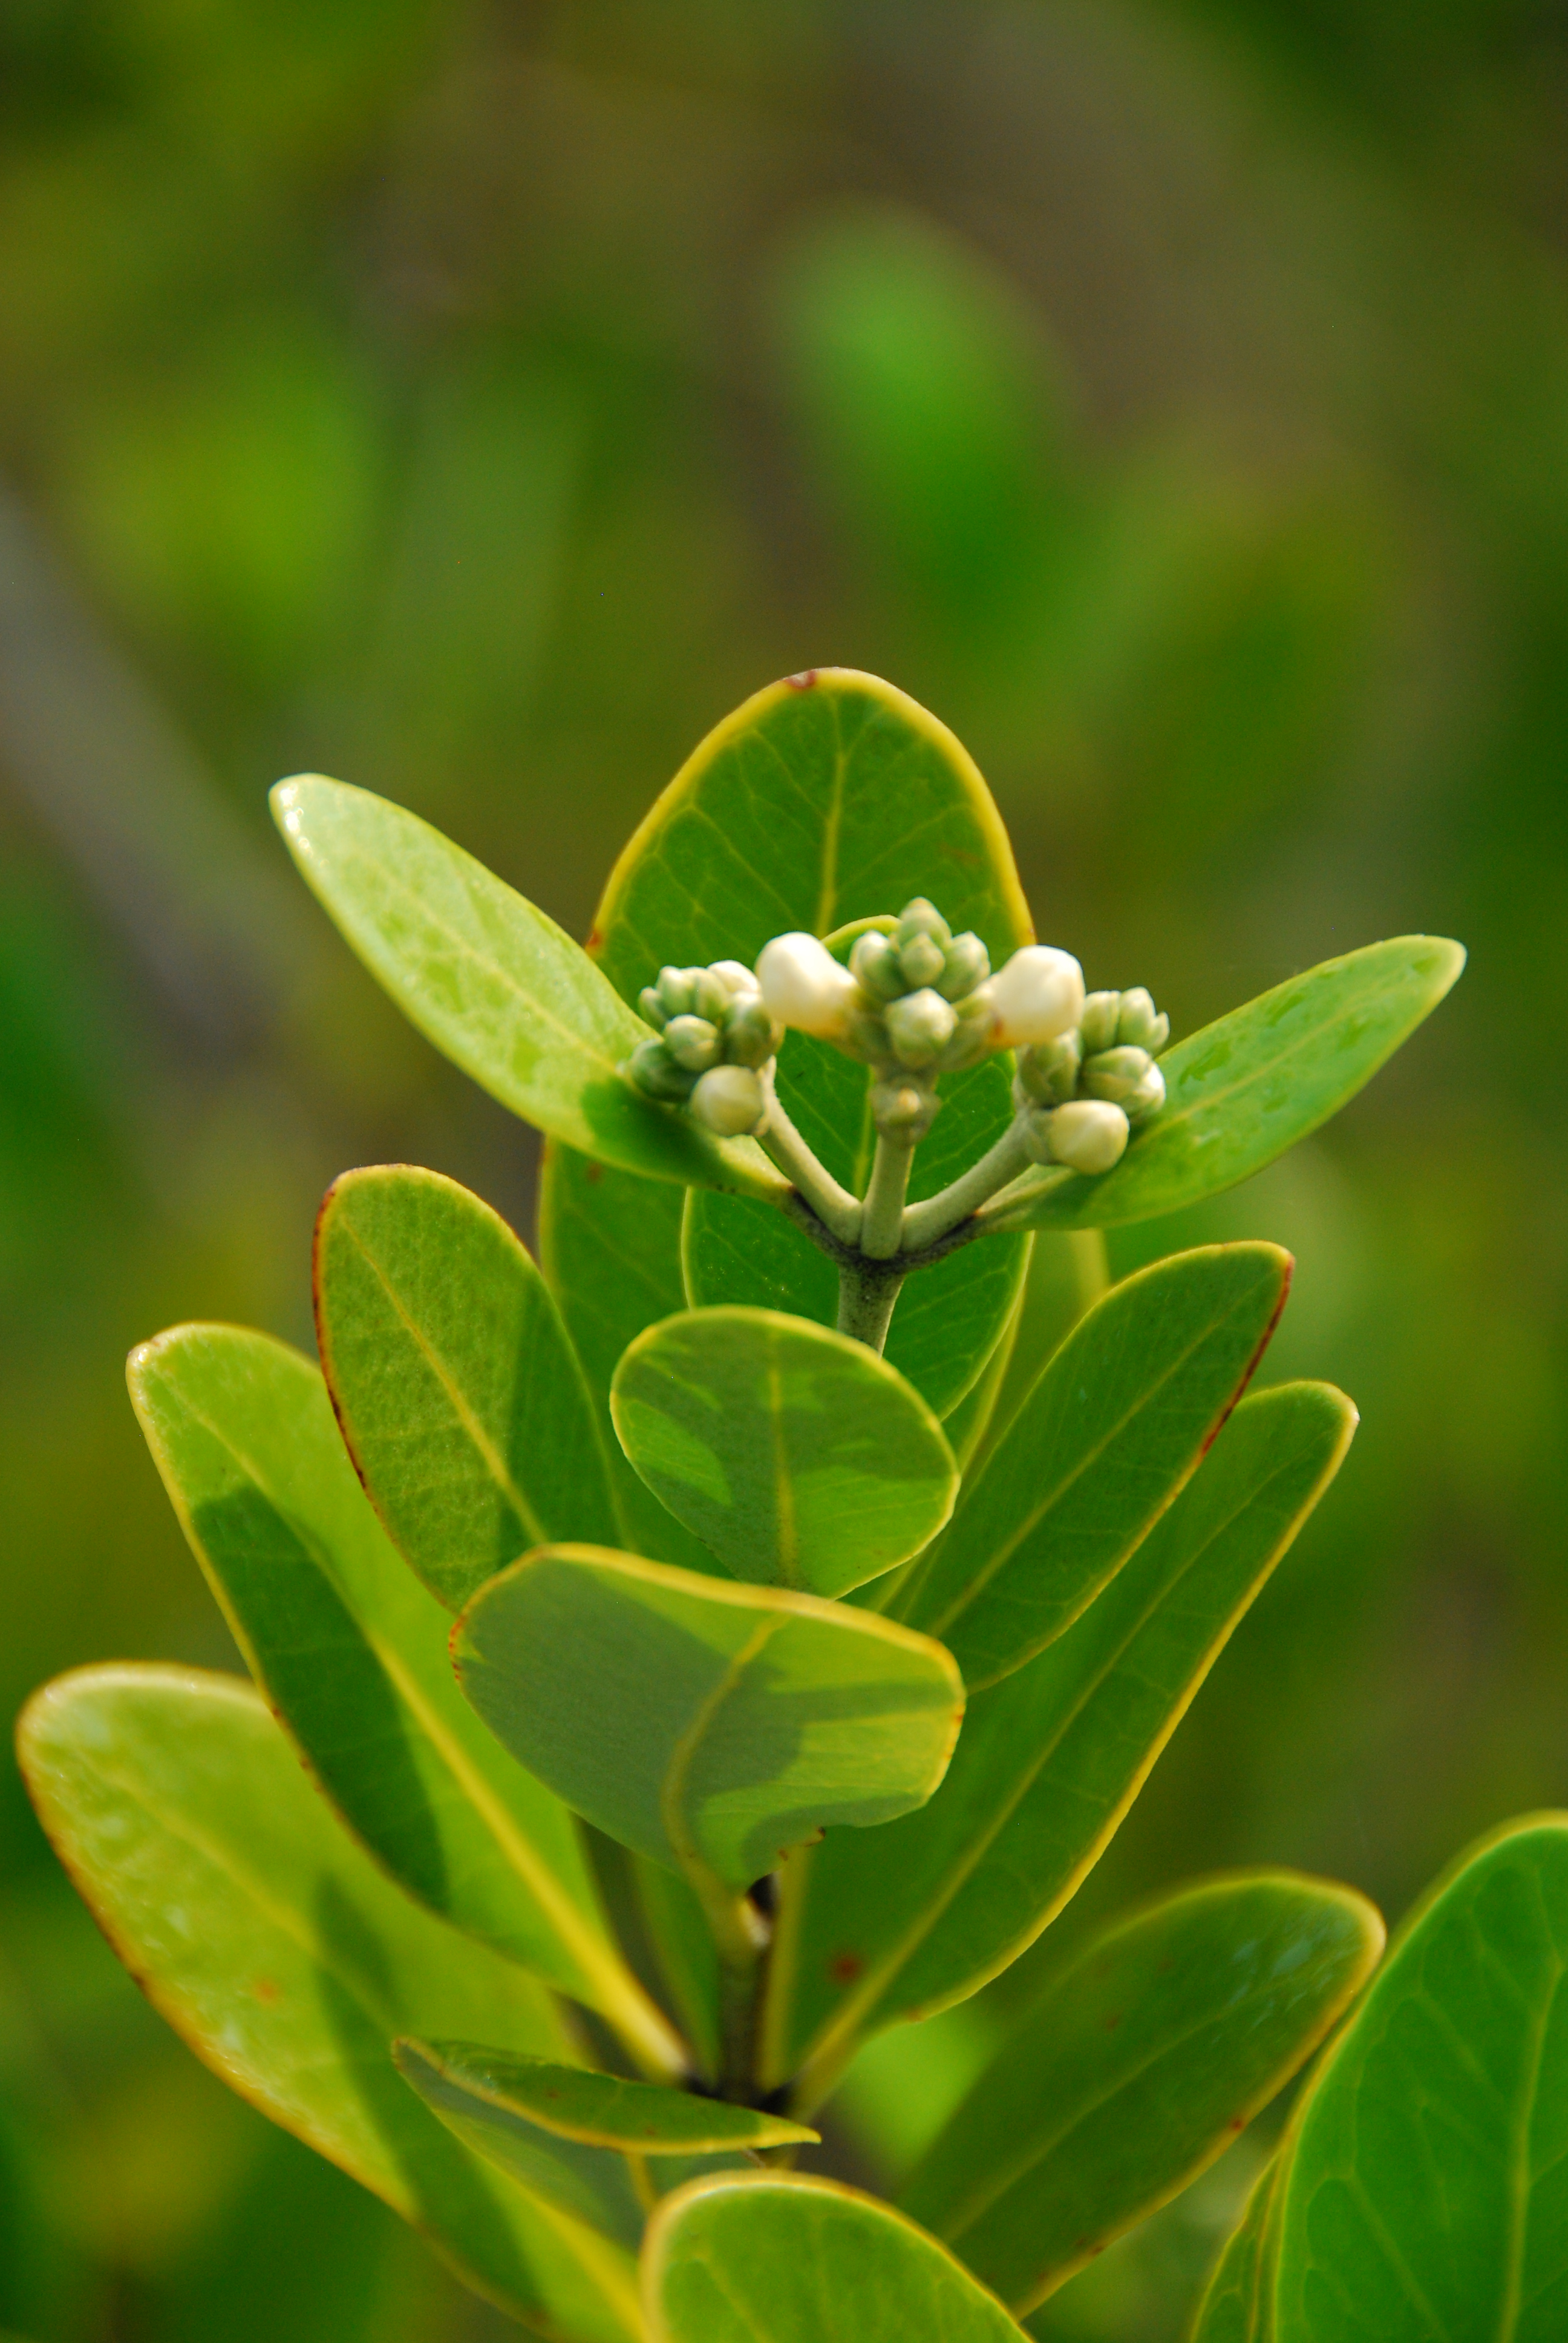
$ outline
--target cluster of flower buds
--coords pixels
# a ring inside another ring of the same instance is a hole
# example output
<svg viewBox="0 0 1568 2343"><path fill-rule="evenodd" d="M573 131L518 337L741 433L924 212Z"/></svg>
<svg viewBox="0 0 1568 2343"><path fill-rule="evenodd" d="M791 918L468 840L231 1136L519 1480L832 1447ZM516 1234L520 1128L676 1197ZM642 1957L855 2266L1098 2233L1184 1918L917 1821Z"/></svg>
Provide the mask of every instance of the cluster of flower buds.
<svg viewBox="0 0 1568 2343"><path fill-rule="evenodd" d="M765 1007L755 974L741 962L724 960L707 968L664 967L654 985L642 989L638 1009L657 1033L638 1045L626 1069L631 1080L647 1095L668 1103L685 1104L700 1123L724 1136L759 1132L766 1119L766 1100L759 1071L777 1052L783 1031Z"/></svg>
<svg viewBox="0 0 1568 2343"><path fill-rule="evenodd" d="M1081 1172L1099 1173L1111 1169L1125 1150L1131 1128L1156 1114L1165 1101L1165 1080L1154 1058L1169 1041L1169 1018L1156 1011L1149 991L1139 987L1124 992L1099 991L1086 996L1077 1024L1050 1041L1022 1051L1018 1061L1013 1091L1027 1150L1035 1162L1062 1164Z"/></svg>

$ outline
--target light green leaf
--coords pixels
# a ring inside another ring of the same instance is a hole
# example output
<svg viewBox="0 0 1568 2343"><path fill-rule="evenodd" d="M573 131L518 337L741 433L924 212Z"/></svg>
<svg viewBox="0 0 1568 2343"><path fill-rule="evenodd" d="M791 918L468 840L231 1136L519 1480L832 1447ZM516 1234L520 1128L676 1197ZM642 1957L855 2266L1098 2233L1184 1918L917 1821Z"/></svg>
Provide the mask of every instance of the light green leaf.
<svg viewBox="0 0 1568 2343"><path fill-rule="evenodd" d="M975 930L997 962L1033 936L1005 831L979 770L956 738L912 699L873 676L827 668L773 685L747 701L702 741L622 852L600 904L588 947L628 1002L664 965L738 958L751 965L770 936L795 929L827 935L925 894L958 930ZM942 1417L974 1380L1007 1321L1024 1259L1001 1242L964 1248L910 1282L898 1303L887 1354ZM687 1248L692 1302L759 1305L833 1323L835 1272L799 1232L774 1212L694 1211ZM826 1045L791 1033L779 1058L779 1087L786 1107L835 1178L861 1192L872 1151L865 1071ZM916 1158L912 1199L933 1193L990 1146L1011 1116L1006 1067L993 1061L942 1083L943 1111Z"/></svg>
<svg viewBox="0 0 1568 2343"><path fill-rule="evenodd" d="M936 1419L902 1376L862 1344L809 1322L768 1311L731 1308L686 1312L648 1329L625 1353L612 1383L611 1414L621 1445L644 1481L738 1578L834 1596L906 1561L944 1526L958 1492L958 1470Z"/></svg>
<svg viewBox="0 0 1568 2343"><path fill-rule="evenodd" d="M257 1682L327 1797L375 1855L419 1901L606 2016L658 2072L678 2070L681 2047L622 1962L606 1931L572 1818L548 1791L501 1753L457 1690L447 1654L447 1617L392 1547L354 1477L319 1373L297 1353L263 1334L217 1325L175 1328L133 1353L127 1375L136 1412L182 1526Z"/></svg>
<svg viewBox="0 0 1568 2343"><path fill-rule="evenodd" d="M953 1650L972 1693L1023 1665L1071 1624L1126 1560L1192 1473L1249 1381L1283 1306L1292 1269L1291 1257L1271 1244L1203 1247L1158 1262L1116 1286L1089 1312L1050 1361L1008 1431L966 1483L950 1529L889 1607Z"/></svg>
<svg viewBox="0 0 1568 2343"><path fill-rule="evenodd" d="M644 1098L618 1071L648 1031L582 951L555 923L429 825L371 792L307 774L277 785L271 796L276 818L301 873L359 957L425 1036L510 1111L573 1146L627 1170L667 1180L716 1184L765 1196L783 1186L751 1142L717 1141L687 1117Z"/></svg>
<svg viewBox="0 0 1568 2343"><path fill-rule="evenodd" d="M551 1141L544 1148L540 1177L538 1234L540 1262L588 1383L604 1440L620 1530L617 1544L650 1558L712 1574L717 1568L706 1547L668 1513L632 1469L613 1433L608 1409L610 1381L624 1349L648 1326L685 1308L679 1254L683 1190L623 1172Z"/></svg>
<svg viewBox="0 0 1568 2343"><path fill-rule="evenodd" d="M1239 2223L1226 2243L1201 2301L1188 2343L1271 2343L1271 2314L1268 2298L1271 2289L1273 2259L1271 2216L1276 2205L1281 2167L1278 2157L1265 2167L1254 2184Z"/></svg>
<svg viewBox="0 0 1568 2343"><path fill-rule="evenodd" d="M1374 1906L1348 1888L1287 1872L1225 1875L1179 1890L1098 1932L1056 1976L955 2113L900 2194L901 2208L930 2228L1020 2315L1030 2310L1125 2229L1168 2201L1212 2161L1301 2066L1359 1991L1382 1951L1385 1932Z"/></svg>
<svg viewBox="0 0 1568 2343"><path fill-rule="evenodd" d="M699 2179L666 2200L649 2225L643 2253L642 2283L649 2343L1020 2343L1020 2331L997 2301L936 2241L887 2206L833 2182L784 2174Z"/></svg>
<svg viewBox="0 0 1568 2343"><path fill-rule="evenodd" d="M423 1914L337 1826L254 1691L233 1679L176 1668L118 1665L76 1671L35 1695L19 1725L19 1751L29 1790L55 1849L106 1936L149 1998L193 2050L240 2095L364 2184L426 2233L471 2286L528 2325L595 2343L633 2343L639 2328L626 2258L590 2231L505 2182L456 2143L403 2084L391 2062L390 2040L398 2034L487 2036L524 2055L561 2056L565 2046L547 1996L515 1966Z"/></svg>
<svg viewBox="0 0 1568 2343"><path fill-rule="evenodd" d="M909 1811L930 1796L949 1762L963 1706L956 1668L940 1646L861 1612L800 1594L706 1578L623 1554L573 1547L540 1550L486 1586L459 1622L453 1642L463 1688L497 1736L572 1806L617 1840L671 1867L741 1890L773 1868L781 1852L831 1822L869 1825Z"/></svg>
<svg viewBox="0 0 1568 2343"><path fill-rule="evenodd" d="M1251 1176L1319 1127L1352 1098L1443 998L1463 969L1464 950L1448 940L1414 936L1383 941L1323 963L1268 992L1174 1046L1161 1060L1168 1097L1162 1111L1134 1136L1120 1163L1111 1172L1091 1178L1058 1169L1030 1175L997 1202L1000 1225L1046 1228L1110 1226L1158 1217L1205 1200Z"/></svg>
<svg viewBox="0 0 1568 2343"><path fill-rule="evenodd" d="M861 2035L963 1999L1023 1953L1069 1900L1104 1849L1228 1638L1336 1471L1356 1423L1350 1403L1327 1386L1297 1383L1244 1400L1196 1476L1101 1596L1067 1634L1027 1667L970 1703L952 1767L925 1809L855 1844L835 1834L787 1865L766 2006L766 2084L778 2086L803 2067L797 2104L818 2106Z"/></svg>
<svg viewBox="0 0 1568 2343"><path fill-rule="evenodd" d="M1424 2343L1434 2338L1503 2343L1557 2343L1568 2328L1568 1815L1550 1814L1510 1823L1473 1847L1432 1887L1400 1929L1382 1973L1319 2070L1295 2116L1283 2154L1272 2334L1276 2343Z"/></svg>
<svg viewBox="0 0 1568 2343"><path fill-rule="evenodd" d="M344 1438L366 1488L391 1535L428 1588L451 1610L458 1610L482 1583L530 1547L556 1540L613 1541L618 1534L603 1447L582 1373L548 1288L523 1246L497 1213L455 1182L411 1166L350 1171L329 1189L317 1222L314 1260L317 1321L322 1363Z"/></svg>

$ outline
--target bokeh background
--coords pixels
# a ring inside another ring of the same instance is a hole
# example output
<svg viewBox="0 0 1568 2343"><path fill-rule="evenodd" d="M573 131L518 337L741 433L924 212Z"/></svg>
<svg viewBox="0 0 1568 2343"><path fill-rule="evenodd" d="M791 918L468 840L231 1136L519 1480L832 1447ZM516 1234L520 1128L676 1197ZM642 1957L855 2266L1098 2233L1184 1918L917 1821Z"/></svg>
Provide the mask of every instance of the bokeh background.
<svg viewBox="0 0 1568 2343"><path fill-rule="evenodd" d="M1364 1428L1335 1492L1231 1646L1114 1848L1058 1933L978 2004L869 2056L841 2111L845 2168L894 2169L1060 1944L1111 1906L1197 1868L1274 1860L1344 1875L1396 1915L1464 1839L1507 1814L1568 1799L1563 1007L1568 989L1568 17L1531 0L6 0L0 15L0 1690L7 1715L51 1671L106 1655L235 1662L139 1443L120 1382L126 1347L181 1317L235 1318L308 1343L307 1237L318 1192L348 1163L411 1158L459 1176L528 1226L531 1141L398 1022L295 882L263 810L273 777L316 767L382 790L441 824L578 933L620 838L709 724L773 676L829 661L881 670L938 710L972 747L1011 825L1041 934L1080 952L1091 982L1148 982L1181 1031L1321 957L1410 928L1465 939L1471 972L1432 1023L1332 1128L1224 1203L1117 1246L1118 1266L1201 1234L1270 1234L1298 1252L1298 1287L1268 1372L1327 1373L1359 1400ZM146 2010L62 1882L10 1770L0 1782L0 2321L45 2343L472 2343L504 2333L380 2207L225 2093ZM1060 2295L1040 2333L1150 2343L1174 2337L1257 2147L1251 2144Z"/></svg>

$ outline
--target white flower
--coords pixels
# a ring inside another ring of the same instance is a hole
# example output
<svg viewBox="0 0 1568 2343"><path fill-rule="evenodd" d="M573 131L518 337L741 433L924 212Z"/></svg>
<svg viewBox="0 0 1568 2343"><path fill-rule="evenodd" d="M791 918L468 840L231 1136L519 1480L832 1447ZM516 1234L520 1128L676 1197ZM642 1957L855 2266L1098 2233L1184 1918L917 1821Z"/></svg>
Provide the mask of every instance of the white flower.
<svg viewBox="0 0 1568 2343"><path fill-rule="evenodd" d="M849 970L838 962L817 938L799 930L773 938L764 948L757 964L757 978L766 1008L776 1021L827 1040L837 1039L842 1030L847 1010L859 987Z"/></svg>
<svg viewBox="0 0 1568 2343"><path fill-rule="evenodd" d="M1101 1174L1111 1169L1123 1154L1129 1139L1129 1119L1120 1106L1094 1099L1081 1099L1065 1103L1050 1112L1050 1148L1056 1161L1082 1174Z"/></svg>
<svg viewBox="0 0 1568 2343"><path fill-rule="evenodd" d="M765 1098L757 1074L749 1068L734 1065L715 1066L699 1077L689 1096L689 1111L708 1129L725 1137L755 1132L765 1117Z"/></svg>
<svg viewBox="0 0 1568 2343"><path fill-rule="evenodd" d="M1054 947L1033 945L1018 950L990 980L989 990L996 1020L992 1038L994 1046L1012 1047L1048 1042L1079 1024L1085 997L1081 966L1073 956Z"/></svg>

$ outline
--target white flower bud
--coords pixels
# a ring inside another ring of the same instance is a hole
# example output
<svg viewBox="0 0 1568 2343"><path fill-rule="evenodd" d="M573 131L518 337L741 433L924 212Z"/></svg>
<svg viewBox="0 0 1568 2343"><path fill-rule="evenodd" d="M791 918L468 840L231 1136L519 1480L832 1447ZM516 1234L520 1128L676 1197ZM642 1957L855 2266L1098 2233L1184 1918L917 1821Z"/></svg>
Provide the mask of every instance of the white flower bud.
<svg viewBox="0 0 1568 2343"><path fill-rule="evenodd" d="M1079 1022L1084 1001L1082 970L1074 956L1052 947L1033 945L1018 950L990 980L990 990L996 1020L992 1038L994 1046L1015 1046L1050 1041Z"/></svg>
<svg viewBox="0 0 1568 2343"><path fill-rule="evenodd" d="M708 973L719 980L732 997L748 994L755 994L759 990L755 972L744 963L732 960L724 960L712 964Z"/></svg>
<svg viewBox="0 0 1568 2343"><path fill-rule="evenodd" d="M1158 1112L1165 1105L1166 1085L1164 1076L1159 1065L1151 1061L1145 1075L1132 1093L1120 1102L1131 1123L1137 1125Z"/></svg>
<svg viewBox="0 0 1568 2343"><path fill-rule="evenodd" d="M757 964L757 978L764 1002L775 1021L830 1041L838 1037L857 986L849 970L840 965L816 937L799 930L773 938L763 949Z"/></svg>
<svg viewBox="0 0 1568 2343"><path fill-rule="evenodd" d="M933 990L925 988L890 1002L885 1012L886 1027L894 1054L901 1064L914 1070L930 1066L951 1038L958 1021L953 1007Z"/></svg>
<svg viewBox="0 0 1568 2343"><path fill-rule="evenodd" d="M1096 1099L1079 1099L1054 1109L1050 1118L1050 1144L1054 1159L1078 1172L1093 1175L1110 1171L1123 1154L1129 1139L1129 1121L1121 1107Z"/></svg>
<svg viewBox="0 0 1568 2343"><path fill-rule="evenodd" d="M758 1075L749 1068L731 1065L713 1066L699 1079L688 1101L691 1113L708 1129L722 1136L738 1136L757 1131L765 1119L765 1100Z"/></svg>

